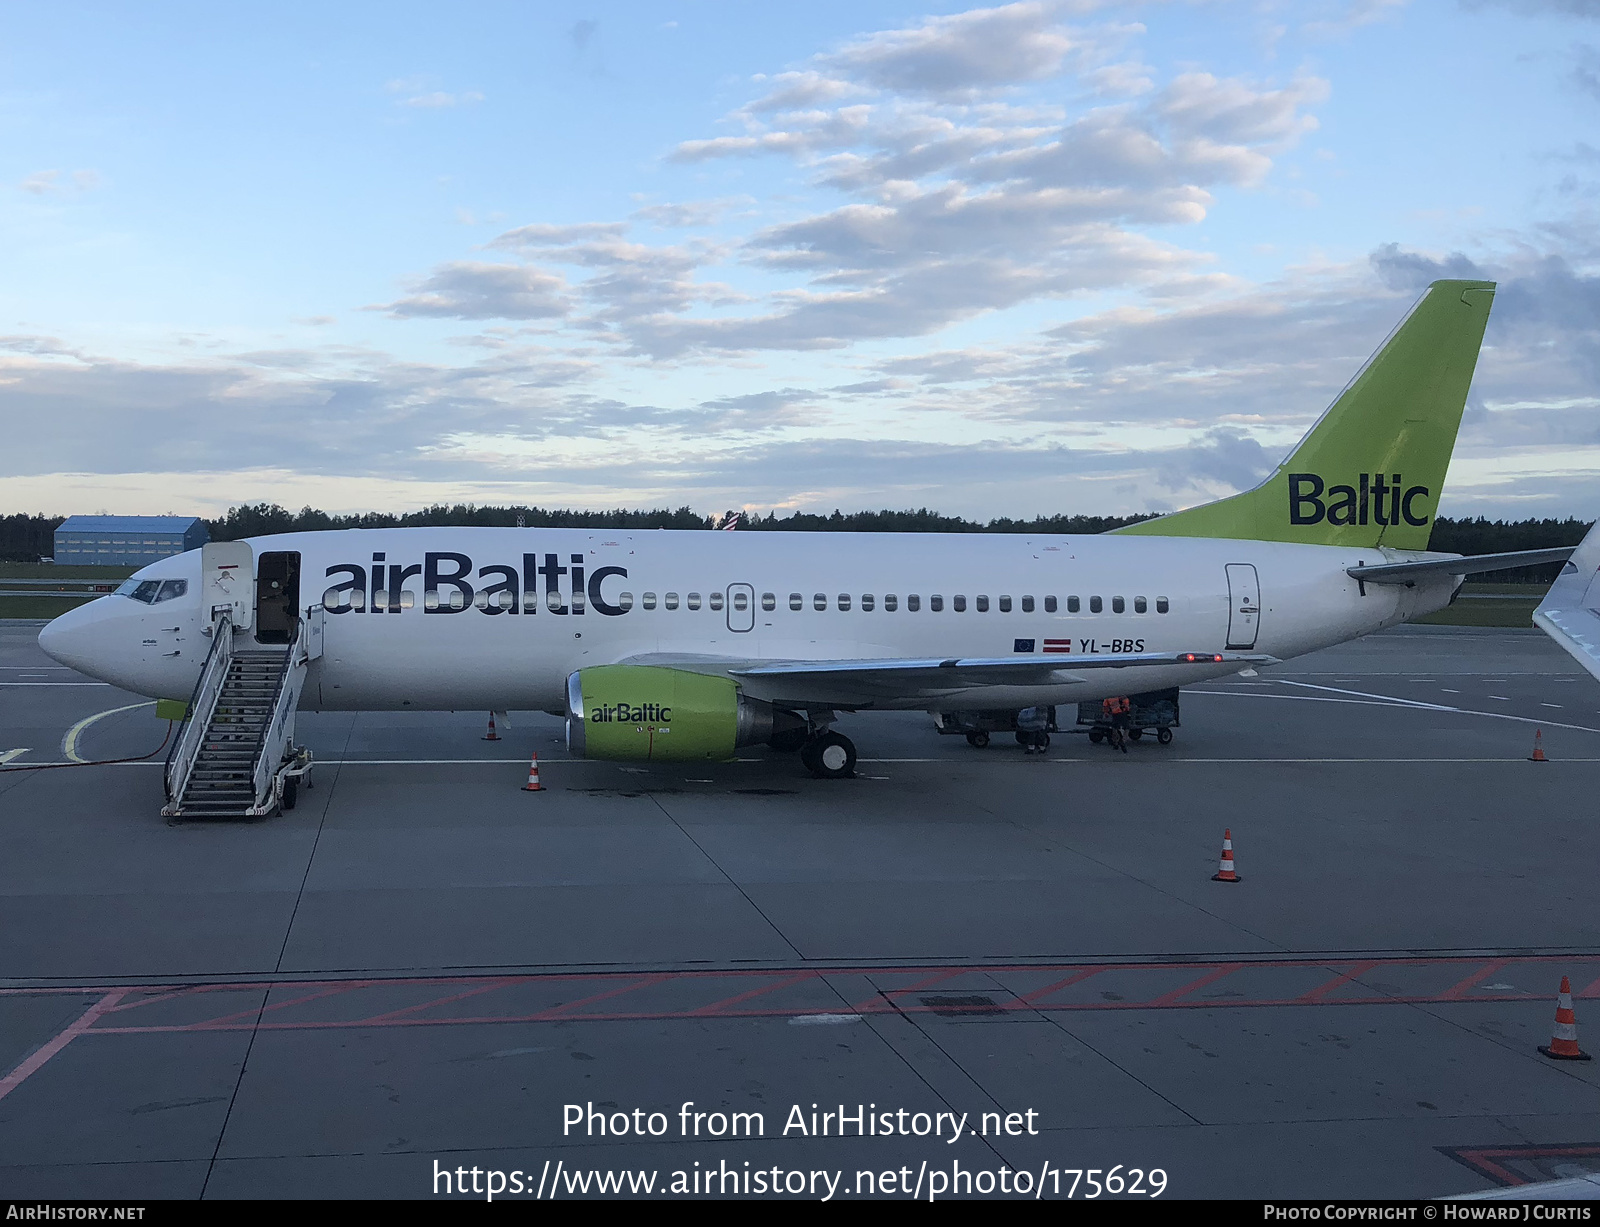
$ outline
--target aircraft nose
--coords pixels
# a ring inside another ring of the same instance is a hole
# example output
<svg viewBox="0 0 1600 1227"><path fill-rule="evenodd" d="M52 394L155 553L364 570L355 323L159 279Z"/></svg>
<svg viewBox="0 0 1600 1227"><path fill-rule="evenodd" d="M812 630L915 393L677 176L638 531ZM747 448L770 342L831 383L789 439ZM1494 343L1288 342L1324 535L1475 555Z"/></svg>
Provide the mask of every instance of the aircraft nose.
<svg viewBox="0 0 1600 1227"><path fill-rule="evenodd" d="M59 663L80 671L93 674L97 637L94 632L95 626L104 620L103 612L94 608L108 598L101 599L59 615L45 626L38 635L39 646L46 654Z"/></svg>

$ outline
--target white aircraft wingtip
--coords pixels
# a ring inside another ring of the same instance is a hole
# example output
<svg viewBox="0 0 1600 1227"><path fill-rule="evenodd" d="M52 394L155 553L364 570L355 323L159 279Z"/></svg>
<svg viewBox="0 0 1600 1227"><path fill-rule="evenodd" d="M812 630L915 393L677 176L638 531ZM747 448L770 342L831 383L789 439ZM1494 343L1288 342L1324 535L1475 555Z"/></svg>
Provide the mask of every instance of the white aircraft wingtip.
<svg viewBox="0 0 1600 1227"><path fill-rule="evenodd" d="M1533 615L1533 621L1581 664L1592 675L1600 680L1600 522L1597 522L1563 568Z"/></svg>

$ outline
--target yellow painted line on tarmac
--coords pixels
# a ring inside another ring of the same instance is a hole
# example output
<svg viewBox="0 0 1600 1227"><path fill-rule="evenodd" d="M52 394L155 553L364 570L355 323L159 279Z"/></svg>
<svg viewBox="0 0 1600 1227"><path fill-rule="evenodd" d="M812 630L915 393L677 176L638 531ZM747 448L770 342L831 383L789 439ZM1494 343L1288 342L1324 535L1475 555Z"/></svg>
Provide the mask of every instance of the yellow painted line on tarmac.
<svg viewBox="0 0 1600 1227"><path fill-rule="evenodd" d="M0 765L6 764L28 752L29 748L23 747L0 752Z"/></svg>
<svg viewBox="0 0 1600 1227"><path fill-rule="evenodd" d="M107 710L88 717L74 724L67 732L62 741L62 753L67 760L76 763L85 763L89 761L77 755L77 742L86 729L96 722L109 716L136 709L155 706L155 701L148 701Z"/></svg>

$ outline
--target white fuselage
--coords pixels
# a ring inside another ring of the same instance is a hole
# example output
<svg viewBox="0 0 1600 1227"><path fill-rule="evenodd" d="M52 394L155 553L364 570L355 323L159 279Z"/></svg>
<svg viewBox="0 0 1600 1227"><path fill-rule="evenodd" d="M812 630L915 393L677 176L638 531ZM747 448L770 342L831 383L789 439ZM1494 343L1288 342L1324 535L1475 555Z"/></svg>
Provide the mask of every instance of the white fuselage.
<svg viewBox="0 0 1600 1227"><path fill-rule="evenodd" d="M562 710L568 675L583 667L649 657L735 662L1010 656L1050 651L1068 671L1074 659L1104 653L1248 650L1284 659L1360 636L1446 605L1458 581L1448 575L1406 586L1357 583L1345 568L1398 559L1396 551L1211 539L1151 537L640 531L442 527L312 532L253 539L254 555L287 550L300 553L299 607L321 626L320 656L312 661L302 700L303 709ZM55 659L135 693L187 699L207 649L198 551L153 563L138 578L186 579L189 595L154 604L109 595L62 616L41 633L40 643ZM1006 708L1155 690L1235 671L1236 663L1205 671L1193 666L1090 670L1056 686L974 687L904 700L879 698L848 705L884 708ZM804 703L771 678L741 682L752 697Z"/></svg>

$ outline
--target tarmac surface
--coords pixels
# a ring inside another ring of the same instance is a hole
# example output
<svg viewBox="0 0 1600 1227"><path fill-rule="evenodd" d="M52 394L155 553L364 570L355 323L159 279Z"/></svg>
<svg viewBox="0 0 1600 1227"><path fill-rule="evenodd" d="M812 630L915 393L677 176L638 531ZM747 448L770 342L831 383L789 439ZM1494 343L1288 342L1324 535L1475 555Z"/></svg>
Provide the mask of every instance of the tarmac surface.
<svg viewBox="0 0 1600 1227"><path fill-rule="evenodd" d="M1142 740L1126 756L1068 734L1035 759L1001 736L981 752L904 713L843 718L862 755L854 781L814 781L793 757L755 750L726 765L653 766L566 761L559 720L522 712L485 743L483 713L301 714L298 738L316 751L315 785L290 813L251 823L165 823L159 761L0 773L0 1197L421 1197L444 1191L435 1170L517 1171L565 1199L594 1171L655 1173L659 1198L679 1173L791 1174L842 1173L835 1196L856 1196L858 1171L927 1196L958 1167L1065 1195L1076 1170L1162 1171L1166 1197L1430 1197L1600 1170L1600 1064L1546 1060L1560 976L1571 976L1584 1044L1598 1044L1600 687L1537 631L1403 628L1262 672L1187 689L1174 744ZM25 624L0 623L0 757L6 767L147 755L167 730L145 702L52 665ZM644 1127L660 1112L661 1136L592 1136L562 1127L567 1104ZM890 1135L809 1136L816 1111L889 1113ZM1213 882L1223 830L1231 829L1242 884ZM707 1136L730 1113L760 1113L763 1136ZM524 793L528 751L538 750L545 792ZM1538 728L1548 763L1527 762Z"/></svg>

